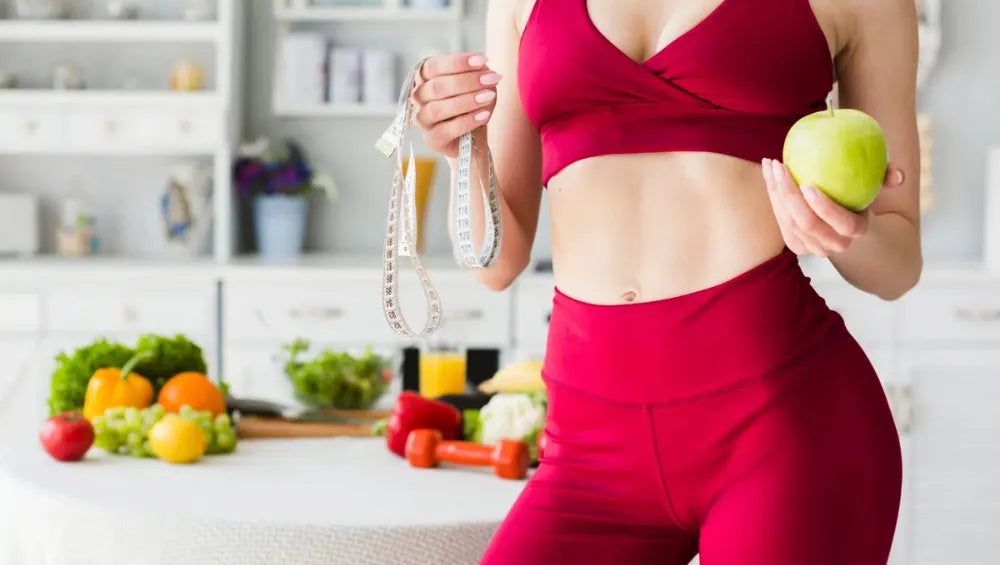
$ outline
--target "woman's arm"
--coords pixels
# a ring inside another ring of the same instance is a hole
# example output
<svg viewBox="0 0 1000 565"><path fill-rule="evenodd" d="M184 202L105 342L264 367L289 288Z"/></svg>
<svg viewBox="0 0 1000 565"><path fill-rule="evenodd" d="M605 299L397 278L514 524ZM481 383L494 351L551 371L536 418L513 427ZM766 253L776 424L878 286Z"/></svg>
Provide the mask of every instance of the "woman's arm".
<svg viewBox="0 0 1000 565"><path fill-rule="evenodd" d="M840 87L840 105L865 111L880 123L886 136L893 166L905 172L903 183L883 189L873 205L866 235L858 238L844 253L832 253L829 259L846 280L855 286L886 299L898 299L918 282L922 269L919 192L920 180L920 156L915 97L918 49L916 8L913 0L854 0L851 4L853 11L853 28L848 45L837 61Z"/></svg>
<svg viewBox="0 0 1000 565"><path fill-rule="evenodd" d="M542 191L540 138L523 111L517 84L517 60L520 36L517 18L528 0L490 0L487 12L487 60L478 54L468 53L444 55L430 58L423 65L413 97L419 108L416 117L429 147L444 154L448 159L451 171L451 182L455 183L457 141L464 133L473 132L479 159L473 163L473 172L486 187L488 170L486 143L492 151L497 179L503 233L498 257L493 266L475 272L487 287L497 291L506 289L528 264L537 227ZM483 244L485 214L483 195L474 181L470 191L470 217L474 245L478 250ZM447 219L451 225L452 205Z"/></svg>
<svg viewBox="0 0 1000 565"><path fill-rule="evenodd" d="M482 142L488 143L494 159L502 214L503 232L499 256L492 267L477 272L478 278L490 289L500 291L506 289L528 265L539 219L542 192L541 169L541 149L539 135L525 114L521 101L517 80L518 51L520 36L517 18L525 2L509 0L490 0L487 7L486 50L490 68L499 73L503 78L497 86L497 103L484 135L479 135L480 148L484 149ZM481 245L484 215L481 192L473 185L471 206L474 241L477 247ZM485 150L481 150L477 169L485 186L487 167Z"/></svg>
<svg viewBox="0 0 1000 565"><path fill-rule="evenodd" d="M778 222L787 245L798 253L811 253L827 257L844 278L855 287L888 300L898 299L918 282L922 269L919 204L920 171L918 130L916 120L917 17L913 0L849 0L841 5L850 15L845 21L844 34L848 39L837 58L840 105L866 112L880 123L885 134L892 163L887 172L885 185L872 205L862 213L854 213L839 206L815 188L796 186L785 166L777 161L764 160L763 171Z"/></svg>

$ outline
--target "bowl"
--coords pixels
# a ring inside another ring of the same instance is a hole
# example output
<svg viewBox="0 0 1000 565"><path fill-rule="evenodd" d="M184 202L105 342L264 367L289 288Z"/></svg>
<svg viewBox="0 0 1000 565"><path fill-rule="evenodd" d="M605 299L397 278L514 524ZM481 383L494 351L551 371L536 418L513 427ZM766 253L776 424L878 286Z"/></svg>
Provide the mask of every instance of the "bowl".
<svg viewBox="0 0 1000 565"><path fill-rule="evenodd" d="M303 405L315 408L330 408L342 410L368 410L383 396L398 373L401 356L395 352L374 350L370 348L359 349L328 347L313 347L302 351L285 363L285 373L293 388L294 398Z"/></svg>

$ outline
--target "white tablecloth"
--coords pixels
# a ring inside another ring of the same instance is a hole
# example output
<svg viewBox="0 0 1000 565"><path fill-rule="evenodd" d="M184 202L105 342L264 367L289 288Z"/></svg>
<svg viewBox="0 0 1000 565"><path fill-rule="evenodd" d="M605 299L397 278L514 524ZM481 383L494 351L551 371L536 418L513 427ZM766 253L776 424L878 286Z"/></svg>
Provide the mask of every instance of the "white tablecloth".
<svg viewBox="0 0 1000 565"><path fill-rule="evenodd" d="M235 455L207 457L196 465L174 466L159 461L107 456L95 448L82 463L62 464L51 460L38 443L38 425L44 417L39 380L13 388L0 403L0 565L256 565L475 564L525 483L500 480L485 469L414 469L387 451L380 439L257 440L241 442Z"/></svg>

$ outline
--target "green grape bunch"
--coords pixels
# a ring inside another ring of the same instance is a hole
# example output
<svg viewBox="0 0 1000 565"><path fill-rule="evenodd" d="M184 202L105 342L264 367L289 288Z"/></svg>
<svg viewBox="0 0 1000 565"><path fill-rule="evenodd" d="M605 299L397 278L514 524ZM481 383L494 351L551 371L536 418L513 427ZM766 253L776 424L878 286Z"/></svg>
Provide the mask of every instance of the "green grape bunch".
<svg viewBox="0 0 1000 565"><path fill-rule="evenodd" d="M103 416L95 417L92 423L95 434L95 446L111 454L131 456L141 458L154 457L148 439L149 430L167 413L159 403L143 409L131 407L124 408L120 407L108 409ZM236 431L228 414L223 414L213 417L211 412L199 412L186 405L181 408L179 415L198 424L206 438L206 454L215 455L232 453L237 447Z"/></svg>

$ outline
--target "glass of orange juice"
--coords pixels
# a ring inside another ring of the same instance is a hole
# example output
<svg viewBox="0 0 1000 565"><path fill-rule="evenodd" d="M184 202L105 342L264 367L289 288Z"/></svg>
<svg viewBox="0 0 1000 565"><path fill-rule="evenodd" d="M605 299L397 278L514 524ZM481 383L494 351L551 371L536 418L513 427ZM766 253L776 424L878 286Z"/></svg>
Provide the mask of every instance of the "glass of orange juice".
<svg viewBox="0 0 1000 565"><path fill-rule="evenodd" d="M419 392L423 397L434 398L451 394L461 394L465 392L466 384L466 352L461 348L438 344L421 348L419 359Z"/></svg>

